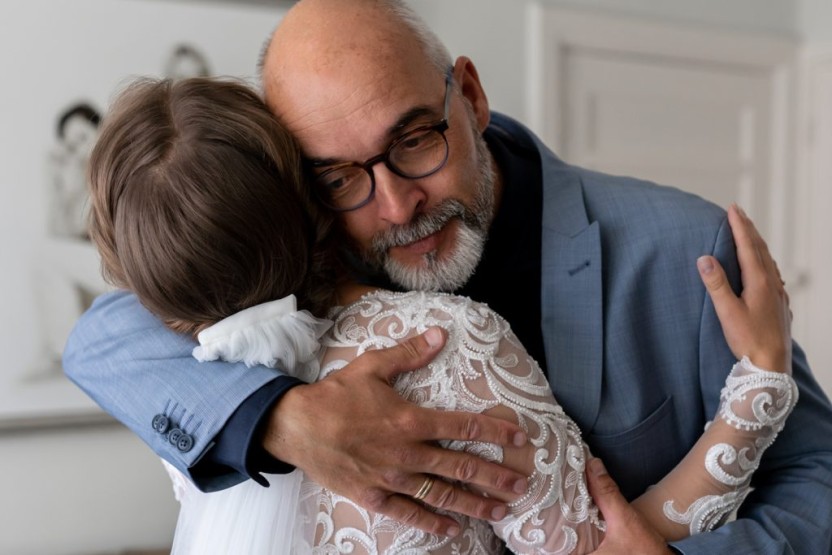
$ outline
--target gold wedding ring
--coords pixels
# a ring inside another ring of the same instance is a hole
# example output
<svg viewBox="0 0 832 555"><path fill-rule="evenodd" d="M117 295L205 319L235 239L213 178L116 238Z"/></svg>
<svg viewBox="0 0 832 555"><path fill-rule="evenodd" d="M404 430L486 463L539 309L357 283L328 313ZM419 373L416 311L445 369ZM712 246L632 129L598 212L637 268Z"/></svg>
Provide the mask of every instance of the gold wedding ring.
<svg viewBox="0 0 832 555"><path fill-rule="evenodd" d="M435 481L433 477L428 476L423 483L420 488L417 492L413 497L413 499L422 501L428 494L431 490Z"/></svg>

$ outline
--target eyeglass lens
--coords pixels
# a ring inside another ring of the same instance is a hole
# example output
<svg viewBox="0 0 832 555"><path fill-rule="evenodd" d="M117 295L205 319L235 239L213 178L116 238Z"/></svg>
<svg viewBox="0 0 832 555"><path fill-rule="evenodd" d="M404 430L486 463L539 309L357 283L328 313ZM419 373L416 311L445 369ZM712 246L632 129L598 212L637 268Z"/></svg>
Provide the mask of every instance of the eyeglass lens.
<svg viewBox="0 0 832 555"><path fill-rule="evenodd" d="M452 74L450 68L446 76L445 111L443 120L436 124L417 128L404 134L391 143L385 152L363 163L350 163L327 170L314 178L314 185L321 200L331 208L342 211L355 209L369 202L372 197L374 189L373 165L383 162L392 171L402 177L413 179L426 177L436 172L443 167L448 157L448 144L444 133L448 127L447 121L449 104L449 97Z"/></svg>

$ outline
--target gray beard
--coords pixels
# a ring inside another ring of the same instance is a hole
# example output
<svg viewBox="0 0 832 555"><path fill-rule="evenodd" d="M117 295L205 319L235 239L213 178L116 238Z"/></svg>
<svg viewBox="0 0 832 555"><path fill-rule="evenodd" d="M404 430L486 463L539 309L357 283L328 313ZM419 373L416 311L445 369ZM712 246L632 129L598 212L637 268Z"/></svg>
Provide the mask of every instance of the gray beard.
<svg viewBox="0 0 832 555"><path fill-rule="evenodd" d="M492 166L491 155L483 138L476 132L477 172L473 177L477 182L476 194L470 208L457 199L446 199L429 211L416 215L411 222L393 227L375 235L369 252L365 253L365 259L373 266L384 270L391 281L408 290L443 291L451 292L460 288L468 281L475 271L483 252L494 210L494 191L496 176ZM441 259L435 251L425 254L421 265L413 267L393 259L388 253L392 247L408 245L439 231L453 219L457 219L459 224L456 241Z"/></svg>

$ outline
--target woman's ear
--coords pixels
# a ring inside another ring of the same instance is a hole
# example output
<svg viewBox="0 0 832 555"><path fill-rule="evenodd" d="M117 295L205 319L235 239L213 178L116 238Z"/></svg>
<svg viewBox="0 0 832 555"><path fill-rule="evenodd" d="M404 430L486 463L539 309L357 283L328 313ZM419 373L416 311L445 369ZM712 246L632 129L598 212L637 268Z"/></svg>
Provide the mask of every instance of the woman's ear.
<svg viewBox="0 0 832 555"><path fill-rule="evenodd" d="M464 56L460 56L455 62L453 71L455 79L459 85L463 96L470 104L473 110L480 133L484 131L488 125L490 120L490 111L487 98L479 78L476 68L471 60Z"/></svg>

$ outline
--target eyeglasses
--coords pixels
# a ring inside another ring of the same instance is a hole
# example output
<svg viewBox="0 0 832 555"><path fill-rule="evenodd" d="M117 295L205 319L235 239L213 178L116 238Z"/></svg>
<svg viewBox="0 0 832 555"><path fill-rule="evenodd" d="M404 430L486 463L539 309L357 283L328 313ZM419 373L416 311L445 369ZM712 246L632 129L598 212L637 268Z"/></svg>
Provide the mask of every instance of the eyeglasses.
<svg viewBox="0 0 832 555"><path fill-rule="evenodd" d="M323 204L335 211L350 211L363 207L372 200L375 190L375 181L373 166L383 162L385 166L398 176L409 179L417 179L429 176L443 168L448 158L449 148L445 132L449 127L448 121L453 67L449 68L446 75L443 119L435 124L418 127L405 133L393 140L384 152L363 162L346 162L332 166L328 165L326 170L311 179L316 195Z"/></svg>

